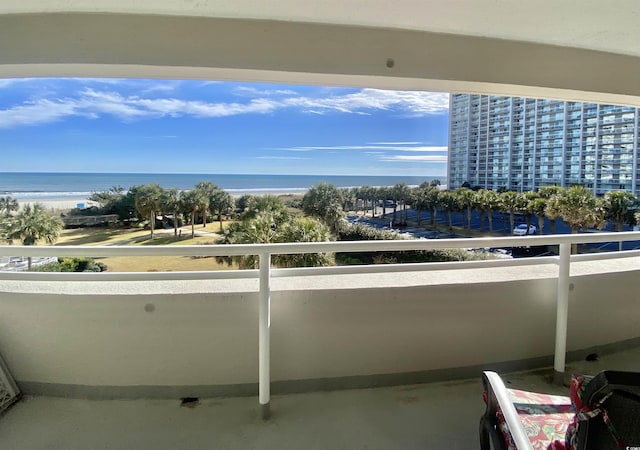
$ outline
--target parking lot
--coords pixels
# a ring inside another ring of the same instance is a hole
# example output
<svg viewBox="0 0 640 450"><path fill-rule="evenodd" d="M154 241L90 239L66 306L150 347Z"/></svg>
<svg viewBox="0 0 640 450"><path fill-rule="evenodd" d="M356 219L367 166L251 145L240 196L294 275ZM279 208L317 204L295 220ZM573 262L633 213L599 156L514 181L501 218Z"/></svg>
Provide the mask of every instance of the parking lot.
<svg viewBox="0 0 640 450"><path fill-rule="evenodd" d="M413 238L440 239L451 239L465 237L451 232L430 230L423 228L431 224L431 216L429 212L422 211L420 215L422 226L417 227L417 210L408 208L406 212L407 222L409 226L403 227L394 226L392 222L393 212L390 208L386 208L386 216L382 218L382 208L378 207L376 211L376 218L362 216L352 213L347 216L350 223L364 223L375 228L396 231L401 234L406 234ZM493 226L493 231L508 236L512 235L509 216L500 212L494 212L492 216ZM607 243L589 244L585 245L593 251L618 251L619 242L609 242ZM484 226L481 226L480 215L475 210L472 214L471 226L472 230L482 230L489 231L488 218L485 217ZM451 227L465 227L467 223L467 212L453 212L452 217ZM555 219L555 234L571 234L571 228L560 219ZM537 256L547 253L546 249L529 250L515 252L514 256ZM441 228L448 226L448 217L446 213L440 211L437 215L436 224ZM628 241L623 243L623 250L640 250L640 241ZM543 223L542 234L549 234L551 229L551 221L546 217ZM517 214L514 221L514 226L526 223L526 217ZM396 221L399 222L404 216L400 206L396 213ZM534 215L531 224L538 228L538 218ZM603 231L616 231L608 225ZM632 231L631 227L626 227L624 231ZM592 233L598 230L587 230ZM511 252L510 248L504 250ZM537 229L537 235L541 230Z"/></svg>

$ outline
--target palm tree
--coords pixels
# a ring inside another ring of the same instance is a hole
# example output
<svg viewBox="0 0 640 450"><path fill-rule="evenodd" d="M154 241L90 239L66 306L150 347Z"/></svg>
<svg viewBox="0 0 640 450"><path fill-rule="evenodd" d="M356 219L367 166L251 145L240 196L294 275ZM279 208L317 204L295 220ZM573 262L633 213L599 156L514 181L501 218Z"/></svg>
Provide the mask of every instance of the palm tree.
<svg viewBox="0 0 640 450"><path fill-rule="evenodd" d="M356 188L341 188L339 190L341 195L342 201L342 207L343 211L348 211L352 210L356 208L357 199L357 195Z"/></svg>
<svg viewBox="0 0 640 450"><path fill-rule="evenodd" d="M7 216L11 215L11 212L16 211L19 209L18 201L10 196L4 196L0 198L0 212Z"/></svg>
<svg viewBox="0 0 640 450"><path fill-rule="evenodd" d="M396 218L396 212L398 203L401 202L402 204L401 222L406 224L406 215L407 213L406 208L406 204L408 199L410 195L410 190L405 183L398 183L392 187L391 191L393 196L394 204L394 212L393 221L395 224Z"/></svg>
<svg viewBox="0 0 640 450"><path fill-rule="evenodd" d="M201 195L197 197L199 201L198 209L202 212L202 220L203 228L206 227L207 213L209 209L212 197L215 195L216 191L221 190L218 186L211 182L207 181L199 182L195 185L195 190L199 191Z"/></svg>
<svg viewBox="0 0 640 450"><path fill-rule="evenodd" d="M373 206L373 202L371 199L372 195L372 187L368 186L362 186L359 190L359 195L361 198L363 203L362 207L363 211L363 215L367 215L369 213L369 209L370 205Z"/></svg>
<svg viewBox="0 0 640 450"><path fill-rule="evenodd" d="M218 188L213 194L210 198L210 202L209 207L212 213L216 214L218 217L221 232L223 230L222 219L223 215L228 213L232 209L234 205L233 199L229 193L223 190Z"/></svg>
<svg viewBox="0 0 640 450"><path fill-rule="evenodd" d="M53 243L59 235L64 225L60 218L47 212L42 204L37 203L33 205L26 204L15 216L5 219L4 234L5 239L10 242L16 240L20 240L23 245L36 245L39 241L44 240L49 244ZM28 268L31 269L32 265L32 257L28 257Z"/></svg>
<svg viewBox="0 0 640 450"><path fill-rule="evenodd" d="M135 206L137 211L144 217L146 216L149 220L150 230L150 238L153 239L156 219L156 214L161 208L161 201L163 194L163 189L157 184L147 184L139 187L136 192L135 199Z"/></svg>
<svg viewBox="0 0 640 450"><path fill-rule="evenodd" d="M358 197L362 200L363 204L363 213L366 217L368 210L370 200L373 207L372 192L372 188L369 186L361 186L358 191ZM375 218L375 210L373 213Z"/></svg>
<svg viewBox="0 0 640 450"><path fill-rule="evenodd" d="M557 186L546 186L538 189L538 196L544 199L548 202L551 197L559 193L563 189ZM555 234L556 228L556 220L549 217L550 223L550 234ZM544 215L546 216L546 212Z"/></svg>
<svg viewBox="0 0 640 450"><path fill-rule="evenodd" d="M417 225L420 226L421 224L421 218L422 212L427 206L426 202L427 194L428 189L430 189L424 182L421 185L415 188L411 189L410 194L410 200L416 211L416 217Z"/></svg>
<svg viewBox="0 0 640 450"><path fill-rule="evenodd" d="M457 209L457 200L455 194L451 191L440 191L438 198L440 204L446 212L448 220L448 225L451 230L452 227L452 215L453 211Z"/></svg>
<svg viewBox="0 0 640 450"><path fill-rule="evenodd" d="M319 183L308 190L303 199L302 204L303 210L307 215L314 216L324 221L336 234L343 216L341 192L333 185L325 183Z"/></svg>
<svg viewBox="0 0 640 450"><path fill-rule="evenodd" d="M558 217L562 218L564 222L570 224L572 233L578 233L579 228L585 228L594 226L600 228L604 225L605 219L604 209L601 201L595 198L590 190L585 189L583 186L573 186L567 189L562 189L550 198L545 211L548 217L554 219ZM572 248L572 253L576 253L577 245L573 243Z"/></svg>
<svg viewBox="0 0 640 450"><path fill-rule="evenodd" d="M288 220L289 216L286 205L284 203L279 197L272 195L261 195L259 196L250 196L247 202L245 210L241 216L241 220L246 221L267 213L271 214L276 222L279 222Z"/></svg>
<svg viewBox="0 0 640 450"><path fill-rule="evenodd" d="M290 242L321 242L333 240L329 227L317 219L310 217L297 217L291 220L278 220L272 210L265 210L249 217L242 221L232 223L225 231L222 242L226 244L244 244ZM278 267L309 267L334 265L334 255L326 253L315 253L317 254L281 255L274 255L272 259L273 264ZM259 259L256 255L243 255L239 256L219 258L228 262L236 261L241 269L254 269L258 267Z"/></svg>
<svg viewBox="0 0 640 450"><path fill-rule="evenodd" d="M529 201L529 210L537 217L538 225L538 233L543 235L544 220L546 216L545 212L548 200L545 198L538 196Z"/></svg>
<svg viewBox="0 0 640 450"><path fill-rule="evenodd" d="M467 213L467 228L471 229L472 209L474 205L475 197L475 192L470 189L466 188L460 188L455 191L456 199L460 209L466 209Z"/></svg>
<svg viewBox="0 0 640 450"><path fill-rule="evenodd" d="M611 191L606 193L604 199L605 217L617 224L617 231L622 232L625 224L633 224L634 220L633 212L638 203L637 197L631 193L624 191ZM619 241L619 251L622 251L623 247L623 242Z"/></svg>
<svg viewBox="0 0 640 450"><path fill-rule="evenodd" d="M376 193L379 201L382 203L382 219L384 219L386 215L386 200L390 198L391 197L390 188L388 187L380 187L376 189Z"/></svg>
<svg viewBox="0 0 640 450"><path fill-rule="evenodd" d="M501 202L503 210L509 213L510 230L514 230L515 218L515 213L520 210L521 210L525 202L524 196L522 194L512 191L506 191L500 195Z"/></svg>
<svg viewBox="0 0 640 450"><path fill-rule="evenodd" d="M181 194L179 190L175 188L170 188L172 189L165 190L161 198L161 208L165 211L170 211L173 216L173 220L174 236L178 236L178 226L180 205L180 198Z"/></svg>
<svg viewBox="0 0 640 450"><path fill-rule="evenodd" d="M538 194L535 192L526 192L521 194L522 202L520 206L520 212L524 214L526 218L527 234L528 234L531 227L531 223L533 218L533 215L536 214L534 201L538 198Z"/></svg>
<svg viewBox="0 0 640 450"><path fill-rule="evenodd" d="M501 205L500 195L496 192L491 190L482 191L482 200L483 206L486 210L489 224L489 231L493 233L493 212L499 209Z"/></svg>
<svg viewBox="0 0 640 450"><path fill-rule="evenodd" d="M323 223L311 217L297 217L290 221L285 222L277 229L277 242L325 242L333 240L330 229ZM328 266L336 264L334 254L328 253L310 253L306 254L274 255L274 264L280 267L312 267Z"/></svg>
<svg viewBox="0 0 640 450"><path fill-rule="evenodd" d="M203 198L204 194L198 190L194 189L182 193L181 198L184 209L190 213L191 221L191 238L193 239L195 236L195 218L197 213L200 209L203 202Z"/></svg>
<svg viewBox="0 0 640 450"><path fill-rule="evenodd" d="M484 230L485 228L486 215L487 209L484 201L486 189L480 189L476 191L473 191L474 193L472 204L474 209L478 210L480 214L480 219L479 226L480 230Z"/></svg>
<svg viewBox="0 0 640 450"><path fill-rule="evenodd" d="M430 210L430 215L431 225L435 227L437 220L437 216L438 210L442 205L442 194L446 191L440 191L440 189L436 187L431 189L426 192L426 197L425 199L426 205Z"/></svg>
<svg viewBox="0 0 640 450"><path fill-rule="evenodd" d="M377 192L377 188L375 187L367 187L366 192L367 199L369 200L370 205L372 213L372 218L376 218L376 212Z"/></svg>

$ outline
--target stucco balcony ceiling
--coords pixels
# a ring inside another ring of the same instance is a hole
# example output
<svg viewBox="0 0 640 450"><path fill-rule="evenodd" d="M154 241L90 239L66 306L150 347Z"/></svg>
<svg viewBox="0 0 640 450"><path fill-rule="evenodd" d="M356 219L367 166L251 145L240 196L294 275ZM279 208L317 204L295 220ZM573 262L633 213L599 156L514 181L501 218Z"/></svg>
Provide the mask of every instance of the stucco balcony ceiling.
<svg viewBox="0 0 640 450"><path fill-rule="evenodd" d="M640 56L640 6L636 0L617 0L613 3L596 0L539 0L535 2L515 2L511 0L484 1L472 0L456 0L444 2L439 0L398 0L391 2L384 0L319 0L312 2L296 0L283 0L276 2L266 2L259 0L207 0L203 1L181 0L162 0L144 1L110 0L99 2L91 0L34 0L21 2L4 2L0 6L0 13L79 12L93 12L168 15L272 20L404 29L485 37L540 43Z"/></svg>
<svg viewBox="0 0 640 450"><path fill-rule="evenodd" d="M368 86L394 88L538 96L600 102L640 105L640 4L633 0L602 2L596 0L516 2L507 0L479 1L400 0L393 2L378 0L304 2L292 0L276 2L244 1L115 1L95 2L87 0L65 1L8 2L0 6L0 76L113 76L233 79Z"/></svg>

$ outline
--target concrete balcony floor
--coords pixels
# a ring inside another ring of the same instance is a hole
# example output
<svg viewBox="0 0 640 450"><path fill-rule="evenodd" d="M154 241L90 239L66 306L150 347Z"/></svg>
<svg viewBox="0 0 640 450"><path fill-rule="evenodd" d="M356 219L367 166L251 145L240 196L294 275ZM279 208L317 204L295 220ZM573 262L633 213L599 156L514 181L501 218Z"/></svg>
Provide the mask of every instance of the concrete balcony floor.
<svg viewBox="0 0 640 450"><path fill-rule="evenodd" d="M382 388L296 394L272 397L272 418L268 421L260 420L256 397L203 399L192 408L181 406L179 400L87 400L47 397L26 397L0 418L0 449L155 449L369 449L478 449L477 431L479 419L484 410L480 377L476 379ZM596 373L604 368L611 369L640 371L640 347L601 356L596 362L581 361L567 365L567 376L573 372ZM549 385L550 369L502 375L509 386L542 392L567 394L567 388Z"/></svg>

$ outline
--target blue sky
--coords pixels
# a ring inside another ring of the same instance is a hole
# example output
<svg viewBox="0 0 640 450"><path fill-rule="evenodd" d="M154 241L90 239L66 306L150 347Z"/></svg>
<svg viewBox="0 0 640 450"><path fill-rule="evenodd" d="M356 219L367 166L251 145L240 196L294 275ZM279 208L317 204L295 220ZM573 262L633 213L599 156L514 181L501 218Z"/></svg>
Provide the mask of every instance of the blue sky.
<svg viewBox="0 0 640 450"><path fill-rule="evenodd" d="M446 157L448 113L448 94L443 93L229 82L115 79L0 79L0 172L102 172L272 174L391 175L442 176L446 174Z"/></svg>

